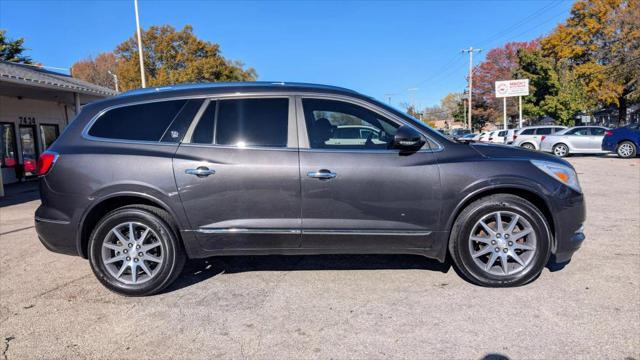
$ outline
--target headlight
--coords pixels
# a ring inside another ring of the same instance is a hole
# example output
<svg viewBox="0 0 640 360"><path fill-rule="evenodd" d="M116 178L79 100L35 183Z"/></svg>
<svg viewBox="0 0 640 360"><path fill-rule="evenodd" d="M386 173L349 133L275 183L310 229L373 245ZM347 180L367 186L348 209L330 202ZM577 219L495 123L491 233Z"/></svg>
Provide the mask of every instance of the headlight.
<svg viewBox="0 0 640 360"><path fill-rule="evenodd" d="M558 163L538 160L530 160L532 164L555 179L577 191L581 193L582 191L578 179L576 172L570 167Z"/></svg>

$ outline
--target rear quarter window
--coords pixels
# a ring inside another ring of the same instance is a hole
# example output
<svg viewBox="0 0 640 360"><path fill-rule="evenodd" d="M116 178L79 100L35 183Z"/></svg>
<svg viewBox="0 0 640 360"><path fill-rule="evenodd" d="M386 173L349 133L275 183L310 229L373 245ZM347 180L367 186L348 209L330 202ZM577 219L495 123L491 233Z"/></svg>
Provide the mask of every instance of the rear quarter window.
<svg viewBox="0 0 640 360"><path fill-rule="evenodd" d="M171 100L124 106L109 110L97 119L88 131L88 135L93 137L120 140L161 142L179 142L182 138L200 105L203 100Z"/></svg>

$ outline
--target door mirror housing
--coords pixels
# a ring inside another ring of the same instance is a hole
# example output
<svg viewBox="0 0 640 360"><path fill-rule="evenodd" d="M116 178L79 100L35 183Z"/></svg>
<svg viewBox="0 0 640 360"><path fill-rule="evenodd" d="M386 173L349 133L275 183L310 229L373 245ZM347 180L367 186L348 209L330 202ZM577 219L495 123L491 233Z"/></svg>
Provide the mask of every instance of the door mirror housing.
<svg viewBox="0 0 640 360"><path fill-rule="evenodd" d="M403 125L399 127L394 137L393 143L393 147L402 151L416 151L420 149L426 142L424 138L418 131L411 127L407 125Z"/></svg>

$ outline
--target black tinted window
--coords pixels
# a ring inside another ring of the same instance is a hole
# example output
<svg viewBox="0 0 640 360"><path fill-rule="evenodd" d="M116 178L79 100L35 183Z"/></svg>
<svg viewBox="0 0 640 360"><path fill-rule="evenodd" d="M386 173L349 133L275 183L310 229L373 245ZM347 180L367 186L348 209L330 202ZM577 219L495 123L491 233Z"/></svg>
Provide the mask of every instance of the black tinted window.
<svg viewBox="0 0 640 360"><path fill-rule="evenodd" d="M89 135L97 137L114 139L144 141L159 141L167 129L187 102L187 100L178 100L174 101L165 101L120 107L108 111L97 119L89 131Z"/></svg>
<svg viewBox="0 0 640 360"><path fill-rule="evenodd" d="M597 136L604 135L605 129L601 128L599 128L593 127L595 128L591 128L591 135L595 135Z"/></svg>
<svg viewBox="0 0 640 360"><path fill-rule="evenodd" d="M350 149L385 149L389 148L399 125L387 119L372 111L353 104L339 101L314 99L303 99L303 105L309 140L311 148Z"/></svg>
<svg viewBox="0 0 640 360"><path fill-rule="evenodd" d="M218 101L218 107L215 134L215 143L222 145L278 147L286 147L287 143L288 115L288 99L244 99L240 100L224 100Z"/></svg>
<svg viewBox="0 0 640 360"><path fill-rule="evenodd" d="M525 129L520 132L520 135L533 135L535 130L536 129Z"/></svg>
<svg viewBox="0 0 640 360"><path fill-rule="evenodd" d="M590 131L589 128L576 128L566 132L565 135L570 135L581 136L590 135Z"/></svg>
<svg viewBox="0 0 640 360"><path fill-rule="evenodd" d="M539 135L548 135L552 133L552 128L539 128L536 130L536 134Z"/></svg>
<svg viewBox="0 0 640 360"><path fill-rule="evenodd" d="M216 110L217 102L211 102L203 114L194 130L191 141L192 143L205 144L213 144L213 139L214 125Z"/></svg>
<svg viewBox="0 0 640 360"><path fill-rule="evenodd" d="M193 119L200 108L204 100L200 99L191 99L193 100L188 100L179 113L165 131L161 141L164 142L180 142L187 131Z"/></svg>

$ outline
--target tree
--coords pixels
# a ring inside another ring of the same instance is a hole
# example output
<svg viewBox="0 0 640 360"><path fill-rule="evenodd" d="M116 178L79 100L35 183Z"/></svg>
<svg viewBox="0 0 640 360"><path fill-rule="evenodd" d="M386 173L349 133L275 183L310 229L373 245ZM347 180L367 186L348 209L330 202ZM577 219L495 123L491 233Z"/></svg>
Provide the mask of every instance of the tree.
<svg viewBox="0 0 640 360"><path fill-rule="evenodd" d="M502 118L503 108L503 99L495 97L495 82L502 80L509 80L513 78L514 73L518 68L518 59L517 52L521 49L535 49L538 45L538 40L528 42L511 42L506 44L502 47L489 50L485 59L473 69L474 83L473 93L474 117L477 116L487 121L497 121ZM507 100L508 105L507 114L514 115L518 113L517 102Z"/></svg>
<svg viewBox="0 0 640 360"><path fill-rule="evenodd" d="M27 50L24 46L24 38L20 38L13 40L6 38L6 30L0 30L0 61L4 61L17 63L32 64L32 60L30 57L23 54Z"/></svg>
<svg viewBox="0 0 640 360"><path fill-rule="evenodd" d="M554 58L557 63L573 74L572 81L578 81L584 88L588 95L598 100L600 104L605 106L611 104L618 106L619 112L619 121L626 121L626 101L637 99L638 83L640 76L640 0L577 0L572 7L571 14L566 23L560 25L547 37L541 43L544 55Z"/></svg>
<svg viewBox="0 0 640 360"><path fill-rule="evenodd" d="M256 80L256 71L251 68L245 70L241 62L228 60L222 56L219 45L196 37L191 26L187 24L182 30L177 31L171 25L153 26L142 32L142 38L144 58L144 65L148 84L152 86L160 86L178 83L193 82L240 81ZM141 83L139 66L137 37L133 36L115 48L115 54L117 61L117 73L120 79L121 88L125 90L140 87Z"/></svg>
<svg viewBox="0 0 640 360"><path fill-rule="evenodd" d="M116 73L116 58L114 53L110 52L100 54L94 58L90 57L86 59L74 63L71 69L71 73L73 76L98 85L115 89L115 80L109 71L114 74Z"/></svg>

